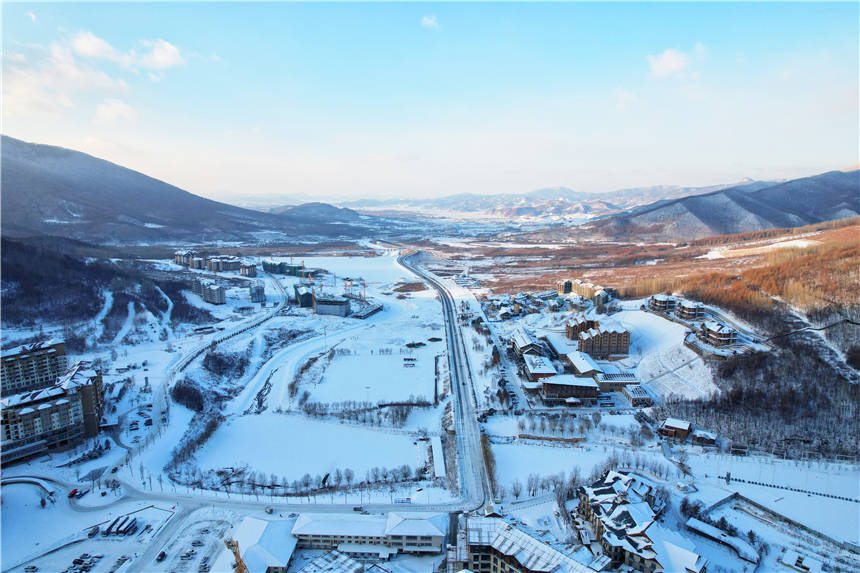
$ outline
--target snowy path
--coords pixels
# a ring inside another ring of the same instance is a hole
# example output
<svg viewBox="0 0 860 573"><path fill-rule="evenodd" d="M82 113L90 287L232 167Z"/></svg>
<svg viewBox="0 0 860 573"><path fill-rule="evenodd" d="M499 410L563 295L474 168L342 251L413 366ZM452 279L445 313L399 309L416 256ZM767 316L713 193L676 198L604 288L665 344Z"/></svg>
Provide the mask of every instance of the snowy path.
<svg viewBox="0 0 860 573"><path fill-rule="evenodd" d="M113 306L113 293L109 290L104 290L102 293L104 297L104 303L98 314L94 318L90 324L93 324L94 332L88 336L88 344L93 344L102 336L104 329L103 321Z"/></svg>
<svg viewBox="0 0 860 573"><path fill-rule="evenodd" d="M160 293L167 303L168 307L162 315L160 326L167 335L168 340L172 339L175 337L170 325L171 316L174 305L173 301L170 298L161 288L155 285L156 290Z"/></svg>
<svg viewBox="0 0 860 573"><path fill-rule="evenodd" d="M135 304L133 300L128 303L128 315L120 330L115 337L112 344L116 345L120 344L124 337L131 331L136 314L135 311Z"/></svg>

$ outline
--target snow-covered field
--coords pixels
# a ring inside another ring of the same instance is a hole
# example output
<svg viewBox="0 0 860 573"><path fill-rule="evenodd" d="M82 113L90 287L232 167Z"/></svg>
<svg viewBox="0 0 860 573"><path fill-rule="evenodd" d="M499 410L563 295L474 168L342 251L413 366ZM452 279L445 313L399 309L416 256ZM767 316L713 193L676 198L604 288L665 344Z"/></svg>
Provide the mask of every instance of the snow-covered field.
<svg viewBox="0 0 860 573"><path fill-rule="evenodd" d="M637 308L635 309L623 310L611 316L631 332L630 356L621 362L635 367L643 385L651 389L653 394L666 398L673 396L694 399L708 396L717 391L710 370L699 355L682 344L688 328L682 325Z"/></svg>
<svg viewBox="0 0 860 573"><path fill-rule="evenodd" d="M779 513L835 538L860 543L860 503L839 500L828 497L738 482L736 478L822 493L860 499L860 468L854 466L752 457L744 457L712 454L690 456L689 464L706 482L737 492ZM715 479L714 475L724 475L728 470L734 479L728 487L723 480Z"/></svg>
<svg viewBox="0 0 860 573"><path fill-rule="evenodd" d="M294 480L301 478L303 474L320 475L339 469L351 468L362 479L366 472L374 467L398 467L404 463L414 467L418 459L418 450L411 435L391 430L386 431L311 419L296 415L265 413L258 416L241 416L229 421L211 438L198 454L198 465L205 470L248 464L252 469Z"/></svg>

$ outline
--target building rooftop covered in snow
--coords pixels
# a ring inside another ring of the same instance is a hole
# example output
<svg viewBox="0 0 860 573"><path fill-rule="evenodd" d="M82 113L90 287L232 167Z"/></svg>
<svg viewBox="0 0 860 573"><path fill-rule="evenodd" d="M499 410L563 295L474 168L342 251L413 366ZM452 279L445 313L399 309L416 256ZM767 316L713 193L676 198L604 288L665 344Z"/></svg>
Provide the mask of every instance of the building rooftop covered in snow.
<svg viewBox="0 0 860 573"><path fill-rule="evenodd" d="M267 573L271 571L283 571L288 567L297 544L297 539L290 532L296 520L292 519L268 521L252 517L245 517L228 535L238 542L240 555L251 573ZM232 571L235 559L232 553L225 547L220 552L211 566L213 571Z"/></svg>
<svg viewBox="0 0 860 573"><path fill-rule="evenodd" d="M546 357L530 354L524 354L524 369L527 377L530 381L535 382L546 377L555 376L557 373L551 362Z"/></svg>
<svg viewBox="0 0 860 573"><path fill-rule="evenodd" d="M601 478L589 486L580 487L577 492L579 500L577 511L581 517L589 522L597 540L616 568L626 564L640 571L674 573L705 573L708 563L707 559L696 553L694 544L679 533L664 527L656 520L664 508L664 501L657 495L656 488L639 477L628 473L609 470Z"/></svg>
<svg viewBox="0 0 860 573"><path fill-rule="evenodd" d="M531 535L522 529L497 517L475 517L466 515L462 517L455 544L448 548L448 571L461 571L465 569L476 572L493 571L524 571L540 573L594 573L593 569Z"/></svg>
<svg viewBox="0 0 860 573"><path fill-rule="evenodd" d="M391 512L386 515L367 515L351 513L302 513L296 521L291 533L298 539L300 547L312 549L334 549L354 557L387 559L399 552L424 554L441 552L447 528L448 515L417 512L403 513Z"/></svg>

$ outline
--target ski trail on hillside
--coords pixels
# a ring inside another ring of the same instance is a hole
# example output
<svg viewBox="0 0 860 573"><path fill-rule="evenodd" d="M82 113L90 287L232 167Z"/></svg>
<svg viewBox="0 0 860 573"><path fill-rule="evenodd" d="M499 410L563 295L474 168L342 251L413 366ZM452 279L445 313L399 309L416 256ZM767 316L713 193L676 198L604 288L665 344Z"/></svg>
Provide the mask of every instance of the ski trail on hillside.
<svg viewBox="0 0 860 573"><path fill-rule="evenodd" d="M94 344L100 339L104 332L104 325L103 321L113 306L113 293L109 290L103 290L102 294L104 298L104 302L102 307L92 321L93 332L87 337L87 345Z"/></svg>
<svg viewBox="0 0 860 573"><path fill-rule="evenodd" d="M174 304L170 298L159 286L155 285L156 290L160 293L167 303L168 307L162 315L160 326L167 335L167 340L174 338L174 334L169 325Z"/></svg>
<svg viewBox="0 0 860 573"><path fill-rule="evenodd" d="M113 344L119 344L123 339L131 330L136 313L134 308L135 304L133 300L128 303L128 315L122 327L113 340Z"/></svg>

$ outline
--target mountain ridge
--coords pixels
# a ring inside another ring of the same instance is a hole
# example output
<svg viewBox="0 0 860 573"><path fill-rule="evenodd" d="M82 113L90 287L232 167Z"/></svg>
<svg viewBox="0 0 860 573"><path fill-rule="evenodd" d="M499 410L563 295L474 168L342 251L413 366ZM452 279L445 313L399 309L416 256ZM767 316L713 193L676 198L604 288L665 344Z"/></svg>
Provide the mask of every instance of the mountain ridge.
<svg viewBox="0 0 860 573"><path fill-rule="evenodd" d="M311 208L292 214L274 214L247 209L201 197L145 174L85 153L61 147L27 142L2 135L2 198L0 202L4 236L57 235L103 243L145 243L267 240L303 236L359 236L365 229L311 217Z"/></svg>

